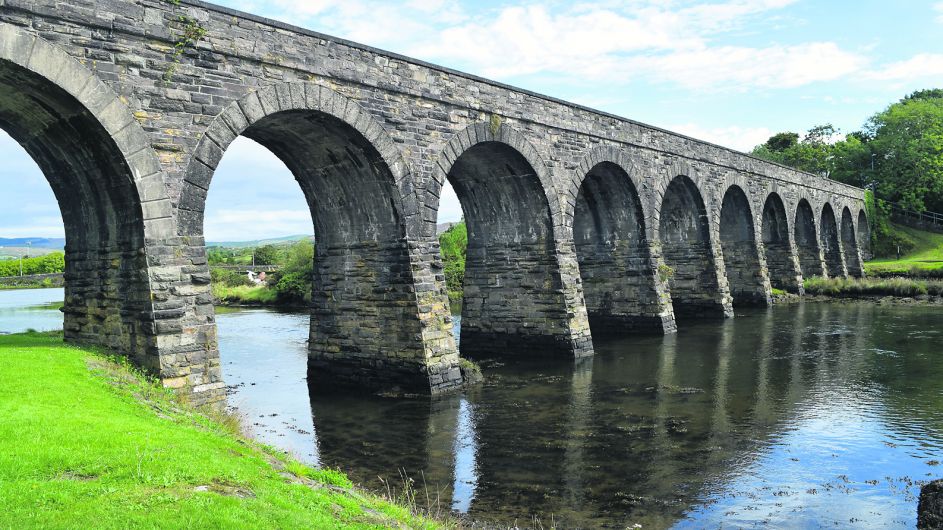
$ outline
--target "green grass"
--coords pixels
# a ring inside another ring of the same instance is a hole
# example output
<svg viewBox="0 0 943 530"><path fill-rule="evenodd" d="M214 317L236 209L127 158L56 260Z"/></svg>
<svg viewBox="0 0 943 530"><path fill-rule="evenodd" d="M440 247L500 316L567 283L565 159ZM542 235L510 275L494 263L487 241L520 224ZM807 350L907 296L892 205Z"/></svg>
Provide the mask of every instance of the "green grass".
<svg viewBox="0 0 943 530"><path fill-rule="evenodd" d="M867 275L884 277L893 276L903 276L927 278L943 278L943 234L928 232L891 223L890 228L915 244L913 250L902 256L900 260L887 258L881 258L865 263L865 271Z"/></svg>
<svg viewBox="0 0 943 530"><path fill-rule="evenodd" d="M806 294L845 297L870 296L888 296L911 297L926 295L943 296L943 281L935 280L924 280L908 278L839 278L825 279L816 277L805 279L804 284Z"/></svg>
<svg viewBox="0 0 943 530"><path fill-rule="evenodd" d="M223 304L262 305L275 305L278 301L278 294L276 290L272 288L261 286L247 286L243 285L235 286L230 286L220 283L213 283L211 287L213 296Z"/></svg>
<svg viewBox="0 0 943 530"><path fill-rule="evenodd" d="M172 393L118 361L94 351L65 345L57 335L30 333L0 337L0 528L434 528L438 523L412 516L408 509L356 490L345 476L336 471L312 469L236 434L238 422L220 414L205 415L179 403Z"/></svg>

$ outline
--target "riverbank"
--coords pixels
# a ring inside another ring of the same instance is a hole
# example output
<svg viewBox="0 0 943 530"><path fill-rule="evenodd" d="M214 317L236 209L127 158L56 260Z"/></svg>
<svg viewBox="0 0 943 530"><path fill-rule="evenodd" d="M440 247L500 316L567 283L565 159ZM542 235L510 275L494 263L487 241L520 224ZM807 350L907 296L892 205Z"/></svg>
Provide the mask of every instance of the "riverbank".
<svg viewBox="0 0 943 530"><path fill-rule="evenodd" d="M806 294L812 296L825 296L839 298L859 298L892 297L896 298L933 300L943 296L943 280L931 280L900 277L886 278L833 278L829 279L817 278L806 279L804 283Z"/></svg>
<svg viewBox="0 0 943 530"><path fill-rule="evenodd" d="M52 273L50 274L42 274L23 276L10 276L0 277L0 290L9 289L34 289L64 287L64 279L62 273Z"/></svg>
<svg viewBox="0 0 943 530"><path fill-rule="evenodd" d="M283 454L244 438L236 419L222 414L207 415L181 404L171 393L127 365L96 350L64 345L59 334L27 333L0 337L0 410L0 472L0 527L123 527L267 527L368 528L386 527L437 528L439 523L413 516L408 509L356 489L344 474L334 471L308 468Z"/></svg>

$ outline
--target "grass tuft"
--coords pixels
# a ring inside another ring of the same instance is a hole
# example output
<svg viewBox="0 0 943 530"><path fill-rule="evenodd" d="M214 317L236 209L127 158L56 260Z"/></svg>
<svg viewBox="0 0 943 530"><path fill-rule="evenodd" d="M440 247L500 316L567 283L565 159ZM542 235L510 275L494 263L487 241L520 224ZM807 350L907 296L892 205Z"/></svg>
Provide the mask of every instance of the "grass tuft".
<svg viewBox="0 0 943 530"><path fill-rule="evenodd" d="M833 278L829 279L817 278L809 278L805 280L804 285L807 294L841 297L870 296L886 296L915 297L928 295L935 296L943 296L943 281L923 280L908 278L897 277L893 278Z"/></svg>

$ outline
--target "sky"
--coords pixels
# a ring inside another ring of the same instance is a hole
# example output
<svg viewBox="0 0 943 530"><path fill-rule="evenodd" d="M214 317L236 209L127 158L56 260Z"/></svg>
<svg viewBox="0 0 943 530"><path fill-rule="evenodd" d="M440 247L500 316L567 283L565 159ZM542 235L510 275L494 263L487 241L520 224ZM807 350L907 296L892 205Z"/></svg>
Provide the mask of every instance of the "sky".
<svg viewBox="0 0 943 530"><path fill-rule="evenodd" d="M216 0L220 4L461 70L745 151L781 131L803 132L817 124L832 123L846 133L859 129L868 117L916 89L943 86L943 1L887 0L643 0L564 2L422 0ZM244 138L231 145L212 182L207 205L204 234L211 241L254 239L312 232L311 218L297 185L285 167L263 148ZM0 197L0 237L63 236L57 205L41 174L12 140L0 134L0 178L5 192ZM458 220L462 211L453 193L443 198L439 222Z"/></svg>

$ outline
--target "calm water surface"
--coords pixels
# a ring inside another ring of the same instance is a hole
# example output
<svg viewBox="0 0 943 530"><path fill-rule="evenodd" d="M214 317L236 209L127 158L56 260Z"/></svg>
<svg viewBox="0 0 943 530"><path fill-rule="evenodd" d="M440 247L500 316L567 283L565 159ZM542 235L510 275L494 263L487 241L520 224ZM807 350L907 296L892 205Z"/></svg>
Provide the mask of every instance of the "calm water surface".
<svg viewBox="0 0 943 530"><path fill-rule="evenodd" d="M596 340L597 356L585 361L514 361L512 351L502 358L482 361L487 383L461 395L435 400L395 400L349 396L310 396L306 381L307 316L260 310L230 311L218 317L224 375L230 387L229 403L245 415L258 437L314 464L339 467L367 487L383 489L379 476L397 483L400 470L427 486L440 503L479 521L530 526L534 516L562 527L623 527L640 524L647 528L769 527L913 528L919 483L943 476L943 315L938 308L863 304L802 304L744 313L734 320L684 326L677 336ZM0 330L10 331L9 291L0 294Z"/></svg>
<svg viewBox="0 0 943 530"><path fill-rule="evenodd" d="M39 331L50 331L62 329L63 316L59 309L64 297L64 290L60 288L48 289L0 290L0 334L24 332L28 329L33 329Z"/></svg>

